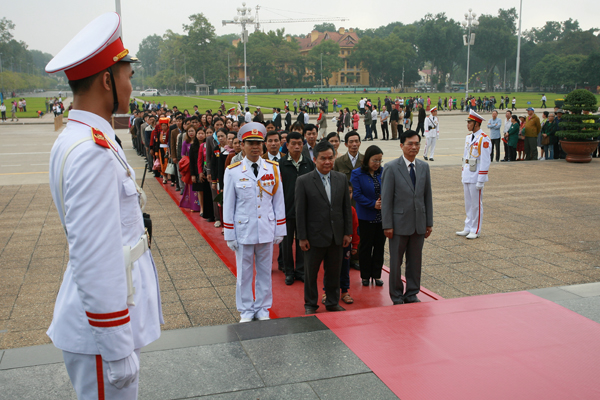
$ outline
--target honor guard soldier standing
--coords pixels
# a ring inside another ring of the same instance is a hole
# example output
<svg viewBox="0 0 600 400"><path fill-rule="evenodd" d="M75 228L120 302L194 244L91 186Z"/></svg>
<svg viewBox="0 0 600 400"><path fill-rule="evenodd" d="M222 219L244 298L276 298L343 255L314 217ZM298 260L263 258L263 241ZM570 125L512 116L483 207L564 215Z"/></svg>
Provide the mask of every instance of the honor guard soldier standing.
<svg viewBox="0 0 600 400"><path fill-rule="evenodd" d="M227 242L228 247L236 253L237 280L236 289L236 306L241 315L241 322L250 322L255 318L259 320L269 320L269 309L273 302L271 274L273 258L273 244L280 244L287 232L284 199L280 173L277 162L260 158L266 129L263 124L254 122L244 125L239 131L246 157L242 160L230 165L225 172L223 196L223 216L224 238ZM256 267L255 288L253 297L252 283L254 266Z"/></svg>
<svg viewBox="0 0 600 400"><path fill-rule="evenodd" d="M464 154L462 164L462 181L464 186L464 190L466 217L463 231L455 232L460 236L465 236L469 239L474 239L480 237L483 216L482 195L484 183L488 181L488 172L491 161L491 139L480 128L481 124L484 120L481 116L471 109L470 114L467 120L467 129L472 133L466 136Z"/></svg>
<svg viewBox="0 0 600 400"><path fill-rule="evenodd" d="M437 140L439 137L439 122L437 116L437 107L433 107L430 111L430 116L425 119L425 130L424 135L426 139L426 145L424 151L424 160L434 161L434 153Z"/></svg>
<svg viewBox="0 0 600 400"><path fill-rule="evenodd" d="M66 128L58 137L51 151L49 180L53 199L68 240L69 260L57 298L52 321L47 333L56 347L62 350L67 371L79 399L137 399L140 349L159 338L162 313L156 268L149 247L149 239L145 231L142 211L147 197L136 183L133 168L128 164L124 151L115 143L115 134L109 122L112 113L126 113L132 88L130 79L133 73L130 63L138 60L129 56L121 40L121 23L119 15L111 12L102 15L91 22L68 43L46 66L47 73L65 72L74 96L73 105Z"/></svg>

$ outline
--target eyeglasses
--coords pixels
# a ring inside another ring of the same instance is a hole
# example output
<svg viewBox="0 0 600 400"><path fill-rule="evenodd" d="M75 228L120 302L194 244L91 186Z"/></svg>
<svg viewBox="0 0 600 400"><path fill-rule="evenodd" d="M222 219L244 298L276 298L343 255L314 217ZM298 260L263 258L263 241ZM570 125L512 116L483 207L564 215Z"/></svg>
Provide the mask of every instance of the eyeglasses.
<svg viewBox="0 0 600 400"><path fill-rule="evenodd" d="M382 162L382 160L380 160L370 159L369 161L376 164L381 164Z"/></svg>

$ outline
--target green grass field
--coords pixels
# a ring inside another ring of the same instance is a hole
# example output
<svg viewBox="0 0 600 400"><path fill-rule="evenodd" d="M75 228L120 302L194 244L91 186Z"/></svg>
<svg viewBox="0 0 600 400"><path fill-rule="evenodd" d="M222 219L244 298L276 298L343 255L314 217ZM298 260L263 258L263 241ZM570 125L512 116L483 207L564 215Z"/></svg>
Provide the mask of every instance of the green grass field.
<svg viewBox="0 0 600 400"><path fill-rule="evenodd" d="M26 101L27 105L27 112L17 112L17 118L38 118L37 110L41 110L45 113L46 109L44 97L24 97ZM4 101L7 109L7 117L10 118L11 114L11 103L16 100L17 101L21 98L11 98ZM66 108L69 105L65 105Z"/></svg>
<svg viewBox="0 0 600 400"><path fill-rule="evenodd" d="M162 104L166 101L169 108L176 106L182 111L187 108L191 113L194 105L198 105L200 111L211 109L214 113L219 109L220 100L224 100L227 108L236 105L238 101L244 103L244 96L237 94L223 94L218 95L198 97L194 96L168 96L146 97L137 97L138 100L156 101ZM279 95L269 94L249 94L248 99L251 108L260 106L269 113L273 107L284 108L284 100L288 99L292 108L294 98L299 99L299 94L284 94ZM333 110L332 101L335 97L342 107L357 108L361 94L340 94L324 93L323 97L328 97L330 101L329 112ZM514 94L517 100L517 108L522 110L529 106L528 102L535 108L540 107L542 93L527 92ZM438 98L464 96L464 93L434 93L429 94L432 100L432 104L437 105ZM565 95L561 94L546 93L548 107L553 108L555 99L563 99ZM366 96L376 103L378 98L384 100L387 93L367 93ZM476 93L476 97L495 96L499 100L504 93L498 92ZM321 97L321 93L316 93L308 98L314 99ZM414 96L414 93L397 94L403 97ZM596 96L600 104L600 94ZM508 94L512 101L513 94ZM425 100L428 94L423 94ZM389 96L395 97L396 93Z"/></svg>

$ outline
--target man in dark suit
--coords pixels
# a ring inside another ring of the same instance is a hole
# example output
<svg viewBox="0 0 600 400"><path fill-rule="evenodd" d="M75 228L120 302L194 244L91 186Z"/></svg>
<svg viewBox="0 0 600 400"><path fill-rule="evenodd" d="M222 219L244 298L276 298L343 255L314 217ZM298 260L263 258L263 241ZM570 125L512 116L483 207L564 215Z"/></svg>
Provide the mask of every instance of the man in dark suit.
<svg viewBox="0 0 600 400"><path fill-rule="evenodd" d="M279 108L274 109L274 120L273 120L276 130L281 130L282 126L281 109Z"/></svg>
<svg viewBox="0 0 600 400"><path fill-rule="evenodd" d="M416 130L417 134L418 134L420 130L422 136L424 136L424 127L426 115L426 113L422 103L418 103L418 124Z"/></svg>
<svg viewBox="0 0 600 400"><path fill-rule="evenodd" d="M279 163L281 178L283 187L286 212L286 221L287 235L282 243L283 247L283 251L284 271L286 276L285 281L286 285L292 285L296 279L304 282L304 252L300 250L300 246L296 226L295 191L296 182L299 177L308 173L314 170L314 163L302 156L303 143L303 139L301 134L297 132L292 132L288 134L287 141L288 155L283 157ZM294 242L296 247L295 262L293 248Z"/></svg>
<svg viewBox="0 0 600 400"><path fill-rule="evenodd" d="M296 193L295 197L297 230L301 249L306 252L304 296L306 314L314 314L318 308L318 296L317 277L321 261L324 266L324 282L326 297L325 307L329 311L345 311L339 304L340 290L340 277L343 254L343 248L348 246L351 242L352 228L352 212L349 194L348 181L344 174L332 171L335 151L330 142L322 141L313 148L316 170L299 177L296 182Z"/></svg>
<svg viewBox="0 0 600 400"><path fill-rule="evenodd" d="M334 171L340 172L346 175L348 181L350 181L352 170L361 167L364 155L358 152L361 144L360 135L355 131L350 131L344 136L345 145L348 149L346 154L336 159L333 167Z"/></svg>
<svg viewBox="0 0 600 400"><path fill-rule="evenodd" d="M303 157L307 159L312 161L314 159L313 150L317 143L317 136L318 134L316 126L312 124L304 125L304 130L303 134L306 141L302 153Z"/></svg>
<svg viewBox="0 0 600 400"><path fill-rule="evenodd" d="M286 107L285 109L286 113L285 120L285 130L290 130L292 123L292 119L289 107Z"/></svg>
<svg viewBox="0 0 600 400"><path fill-rule="evenodd" d="M382 226L385 235L389 240L390 265L389 289L391 298L394 304L398 304L420 302L417 296L420 290L420 285L422 258L422 250L425 238L429 237L432 231L433 221L433 211L430 172L428 164L416 158L420 148L421 137L414 131L410 130L401 133L401 147L404 155L386 164L383 171L381 194ZM401 278L401 264L406 253L406 293Z"/></svg>
<svg viewBox="0 0 600 400"><path fill-rule="evenodd" d="M300 123L300 124L304 125L305 120L304 116L305 110L302 108L300 108L300 112L297 117L296 122Z"/></svg>

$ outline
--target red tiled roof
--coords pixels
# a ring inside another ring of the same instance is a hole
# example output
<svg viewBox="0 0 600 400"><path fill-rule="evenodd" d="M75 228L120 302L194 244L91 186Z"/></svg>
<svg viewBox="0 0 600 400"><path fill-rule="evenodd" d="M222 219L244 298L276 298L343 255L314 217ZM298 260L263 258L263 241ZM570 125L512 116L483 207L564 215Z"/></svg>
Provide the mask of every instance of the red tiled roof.
<svg viewBox="0 0 600 400"><path fill-rule="evenodd" d="M359 39L356 32L345 31L345 33L341 34L338 32L319 32L318 36L315 40L311 42L312 32L308 34L305 38L295 38L300 46L300 51L309 50L323 42L325 40L332 40L337 43L343 48L354 47L358 43Z"/></svg>

